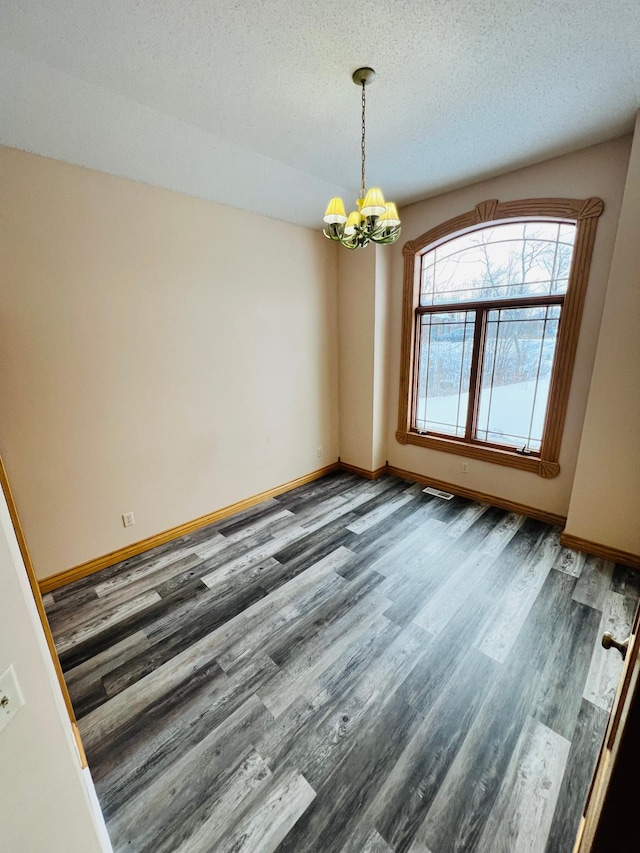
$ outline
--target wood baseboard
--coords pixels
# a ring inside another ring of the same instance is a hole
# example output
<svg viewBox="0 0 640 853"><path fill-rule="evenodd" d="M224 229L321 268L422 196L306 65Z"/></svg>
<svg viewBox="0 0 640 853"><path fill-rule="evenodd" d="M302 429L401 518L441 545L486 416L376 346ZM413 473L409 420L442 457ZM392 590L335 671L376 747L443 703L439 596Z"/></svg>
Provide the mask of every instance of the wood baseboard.
<svg viewBox="0 0 640 853"><path fill-rule="evenodd" d="M353 473L370 480L375 480L387 473L388 466L386 464L372 471L344 462L339 459L338 464L340 469L350 473Z"/></svg>
<svg viewBox="0 0 640 853"><path fill-rule="evenodd" d="M566 517L493 495L399 468L388 464L372 471L338 460L338 467L342 470L373 480L385 474L435 487L454 494L524 515L562 528L566 523ZM564 546L640 570L640 555L607 546L562 532L560 543Z"/></svg>
<svg viewBox="0 0 640 853"><path fill-rule="evenodd" d="M372 471L339 461L291 481L217 510L196 519L46 578L38 582L40 593L45 594L74 581L199 529L283 493L322 477L337 470L343 470L373 480L387 474L411 481L435 487L454 494L534 518L561 527L566 523L566 517L513 501L386 464ZM640 569L640 556L563 533L560 540L562 545L635 568Z"/></svg>
<svg viewBox="0 0 640 853"><path fill-rule="evenodd" d="M77 724L73 721L72 728L74 737L76 744L81 765L81 767L83 770L89 766L87 761L86 754L83 743Z"/></svg>
<svg viewBox="0 0 640 853"><path fill-rule="evenodd" d="M566 522L566 517L486 493L454 484L393 466L386 465L387 473L408 480L427 485L431 485L439 489L467 498L514 512L557 526L563 527Z"/></svg>
<svg viewBox="0 0 640 853"><path fill-rule="evenodd" d="M178 538L257 504L269 498L277 496L340 469L340 464L336 462L308 474L225 507L180 525L64 571L40 580L39 587L42 594L49 592L134 556Z"/></svg>
<svg viewBox="0 0 640 853"><path fill-rule="evenodd" d="M640 555L607 546L569 534L563 533L560 539L561 545L614 562L623 564L635 569L640 569Z"/></svg>

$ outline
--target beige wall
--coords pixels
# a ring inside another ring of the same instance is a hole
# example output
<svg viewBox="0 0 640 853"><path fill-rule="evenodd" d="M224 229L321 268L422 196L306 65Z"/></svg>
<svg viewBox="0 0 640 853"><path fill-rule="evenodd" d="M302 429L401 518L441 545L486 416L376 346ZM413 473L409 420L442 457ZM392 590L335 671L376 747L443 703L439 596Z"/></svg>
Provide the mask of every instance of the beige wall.
<svg viewBox="0 0 640 853"><path fill-rule="evenodd" d="M390 256L385 247L370 245L360 252L341 249L338 258L339 368L340 400L340 454L342 461L369 471L377 470L386 463L387 437L387 406L388 312Z"/></svg>
<svg viewBox="0 0 640 853"><path fill-rule="evenodd" d="M0 735L0 747L2 779L0 783L0 848L5 852L94 853L111 850L100 812L92 807L93 785L82 772L68 717L20 554L4 497L0 489L0 674L12 663L25 703Z"/></svg>
<svg viewBox="0 0 640 853"><path fill-rule="evenodd" d="M369 247L363 251L349 251L338 245L339 378L340 410L340 435L339 450L342 461L370 471L373 467L374 441L372 427L374 404L374 358L376 291L375 270L375 248Z"/></svg>
<svg viewBox="0 0 640 853"><path fill-rule="evenodd" d="M0 148L1 243L0 274L0 445L39 578L46 577L335 462L338 453L337 308L336 301L337 249L318 232L7 148ZM133 511L136 525L125 530L120 514Z"/></svg>
<svg viewBox="0 0 640 853"><path fill-rule="evenodd" d="M566 533L640 556L640 209L640 112L637 118L633 145L609 280L578 462L566 529Z"/></svg>
<svg viewBox="0 0 640 853"><path fill-rule="evenodd" d="M373 451L372 470L378 469L387 463L387 446L388 410L387 401L389 392L387 364L389 357L389 322L391 255L386 246L375 246L375 306L374 329L374 397L372 430L373 440Z"/></svg>
<svg viewBox="0 0 640 853"><path fill-rule="evenodd" d="M401 241L393 247L389 325L388 459L392 465L564 516L568 510L609 270L622 199L631 143L630 138L624 138L590 148L409 206L401 211L403 228ZM469 210L485 199L497 198L501 201L544 196L584 198L597 195L604 200L605 210L599 221L592 266L560 458L561 472L557 478L545 480L536 475L468 458L469 474L461 473L462 458L456 455L413 446L402 446L396 441L402 292L402 245L449 218Z"/></svg>

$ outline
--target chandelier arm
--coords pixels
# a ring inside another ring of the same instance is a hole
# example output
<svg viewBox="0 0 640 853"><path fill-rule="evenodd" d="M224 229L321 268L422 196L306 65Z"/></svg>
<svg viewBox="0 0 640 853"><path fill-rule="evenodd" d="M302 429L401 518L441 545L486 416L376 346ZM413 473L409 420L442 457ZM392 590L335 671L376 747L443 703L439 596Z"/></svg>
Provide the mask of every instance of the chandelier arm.
<svg viewBox="0 0 640 853"><path fill-rule="evenodd" d="M386 226L386 227L382 224L373 228L371 232L372 236L383 236L387 233L393 233L397 230L400 231L400 226Z"/></svg>
<svg viewBox="0 0 640 853"><path fill-rule="evenodd" d="M341 244L345 247L353 250L361 247L367 243L368 241L363 235L360 229L356 229L352 234L343 234L338 238ZM366 242L362 242L364 238Z"/></svg>
<svg viewBox="0 0 640 853"><path fill-rule="evenodd" d="M336 241L342 242L343 235L344 231L343 226L336 224L330 224L327 228L323 228L323 233L325 237L331 240Z"/></svg>
<svg viewBox="0 0 640 853"><path fill-rule="evenodd" d="M344 236L340 239L340 243L345 247L349 249L354 249L359 248L360 245L358 237L355 233L354 235Z"/></svg>
<svg viewBox="0 0 640 853"><path fill-rule="evenodd" d="M398 239L400 235L400 228L396 232L392 233L387 236L383 236L377 237L373 236L371 239L378 244L386 245L395 243Z"/></svg>

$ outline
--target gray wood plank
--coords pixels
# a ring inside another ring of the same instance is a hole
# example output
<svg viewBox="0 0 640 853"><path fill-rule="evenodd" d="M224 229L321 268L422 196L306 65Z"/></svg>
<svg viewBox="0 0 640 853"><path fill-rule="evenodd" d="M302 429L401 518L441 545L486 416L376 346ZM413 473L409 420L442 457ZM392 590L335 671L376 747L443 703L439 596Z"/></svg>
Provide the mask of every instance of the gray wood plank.
<svg viewBox="0 0 640 853"><path fill-rule="evenodd" d="M640 571L621 564L615 564L613 571L611 585L611 590L618 593L637 600L640 598Z"/></svg>
<svg viewBox="0 0 640 853"><path fill-rule="evenodd" d="M320 675L338 659L346 650L350 649L373 622L381 620L387 622L382 615L390 603L388 599L374 593L365 596L358 600L348 602L348 610L342 617L330 622L321 632L314 632L297 645L296 654L287 654L285 660L275 656L275 661L282 671L257 693L274 716L278 716L299 696L303 696Z"/></svg>
<svg viewBox="0 0 640 853"><path fill-rule="evenodd" d="M574 600L587 605L602 612L607 592L611 584L614 564L599 557L587 556L574 593Z"/></svg>
<svg viewBox="0 0 640 853"><path fill-rule="evenodd" d="M353 553L348 549L340 546L310 566L308 570L295 576L286 585L276 590L254 606L245 610L238 618L229 622L226 631L229 641L219 655L222 667L229 668L256 649L262 649L264 641L297 620L301 613L313 611L314 607L319 601L332 596L346 585L346 581L337 573L337 569L352 561Z"/></svg>
<svg viewBox="0 0 640 853"><path fill-rule="evenodd" d="M338 636L342 625L346 629L358 619L357 606L365 599L366 605L359 618L369 619L370 607L379 614L389 605L389 600L376 591L382 579L374 570L361 575L351 583L346 583L328 600L317 600L305 616L308 622L306 631L302 634L297 624L266 639L262 646L264 653L269 654L279 666L288 666L290 671L297 671L300 664L304 669L307 661L312 660L319 648L321 640L330 628ZM341 622L337 628L334 624Z"/></svg>
<svg viewBox="0 0 640 853"><path fill-rule="evenodd" d="M472 589L481 584L484 577L495 561L496 555L492 553L472 552L454 568L433 595L429 596L423 606L413 618L413 622L424 630L435 635L439 634L446 626L462 603L472 594ZM461 551L460 558L465 553Z"/></svg>
<svg viewBox="0 0 640 853"><path fill-rule="evenodd" d="M99 770L94 779L103 809L108 814L114 813L136 794L148 787L157 779L166 774L172 765L195 747L224 721L231 713L245 704L265 681L276 672L267 658L245 667L241 675L225 677L213 663L198 673L192 673L183 682L179 690L174 689L143 714L137 715L126 728L99 744L87 749L87 755L98 760Z"/></svg>
<svg viewBox="0 0 640 853"><path fill-rule="evenodd" d="M375 828L373 828L362 837L355 835L350 838L342 849L340 853L393 853L393 848L387 844Z"/></svg>
<svg viewBox="0 0 640 853"><path fill-rule="evenodd" d="M78 614L77 619L69 620L69 624L64 632L60 631L56 634L56 647L61 657L66 652L111 627L123 622L128 616L142 612L162 600L156 591L150 590L110 608L106 607L101 610L96 610L87 618L84 612Z"/></svg>
<svg viewBox="0 0 640 853"><path fill-rule="evenodd" d="M323 704L347 694L363 675L366 669L372 665L377 659L391 650L394 642L401 634L401 627L391 622L383 615L366 627L360 636L352 641L341 653L329 668L325 670L307 687L303 687L301 691L313 708L318 708ZM416 649L422 649L428 639L427 635L418 637Z"/></svg>
<svg viewBox="0 0 640 853"><path fill-rule="evenodd" d="M378 717L389 696L395 696L395 691L416 664L425 642L425 633L411 626L390 637L391 641L368 666L359 671L351 682L340 679L341 691L334 693L329 682L310 703L296 703L256 738L256 748L273 769L285 762L298 768L317 791L335 767L341 764L357 742L359 732L368 729ZM405 701L399 696L403 708Z"/></svg>
<svg viewBox="0 0 640 853"><path fill-rule="evenodd" d="M175 570L175 563L180 564L184 561L198 563L202 562L202 558L189 545L161 555L156 558L149 558L144 562L130 568L94 586L98 598L112 597L117 591L131 587L141 591L155 587L163 579L170 576ZM224 538L218 536L217 538L221 543L226 544Z"/></svg>
<svg viewBox="0 0 640 853"><path fill-rule="evenodd" d="M303 776L292 769L287 768L274 775L272 782L259 798L252 798L245 810L219 839L212 838L213 846L205 849L216 849L249 853L272 853L291 829L305 812L316 796L315 792Z"/></svg>
<svg viewBox="0 0 640 853"><path fill-rule="evenodd" d="M525 521L525 517L515 513L507 513L491 530L482 542L479 547L482 552L496 555L499 554Z"/></svg>
<svg viewBox="0 0 640 853"><path fill-rule="evenodd" d="M489 509L489 505L474 502L470 502L467 506L462 509L446 526L446 534L450 537L456 539L461 536Z"/></svg>
<svg viewBox="0 0 640 853"><path fill-rule="evenodd" d="M220 725L208 730L203 738L197 740L174 762L141 789L131 791L124 797L109 819L109 834L115 850L158 851L172 852L198 833L198 828L217 809L233 813L234 793L243 781L247 789L271 773L250 744L251 725L262 720L268 712L255 697L250 697L246 702L233 710ZM239 770L242 774L239 780L236 775Z"/></svg>
<svg viewBox="0 0 640 853"><path fill-rule="evenodd" d="M570 742L530 717L522 730L495 804L488 819L476 849L476 853L544 853L570 748Z"/></svg>
<svg viewBox="0 0 640 853"><path fill-rule="evenodd" d="M418 486L410 486L398 496L394 497L377 507L367 514L361 517L347 526L346 529L354 533L359 534L371 528L408 503L418 494L420 490Z"/></svg>
<svg viewBox="0 0 640 853"><path fill-rule="evenodd" d="M452 853L473 851L481 836L490 813L497 799L500 788L525 723L534 710L543 684L543 664L554 651L556 639L542 629L549 613L559 609L568 601L575 585L575 579L554 571L548 577L525 628L518 639L519 655L512 655L502 667L485 700L481 705L470 730L455 758L416 836L418 842L438 853L447 849Z"/></svg>
<svg viewBox="0 0 640 853"><path fill-rule="evenodd" d="M472 649L467 655L463 656L451 678L447 680L393 767L388 772L362 821L363 827L372 822L394 850L404 850L409 846L426 815L457 754L496 675L497 664Z"/></svg>
<svg viewBox="0 0 640 853"><path fill-rule="evenodd" d="M431 853L431 851L426 847L424 843L420 838L415 838L409 849L409 853Z"/></svg>
<svg viewBox="0 0 640 853"><path fill-rule="evenodd" d="M149 648L149 642L143 631L139 631L110 646L102 652L90 658L81 664L65 672L65 678L76 714L78 717L84 716L108 698L108 694L103 685L103 678L114 669L122 665L127 665L132 656L137 655Z"/></svg>
<svg viewBox="0 0 640 853"><path fill-rule="evenodd" d="M600 599L602 613L599 628L595 640L589 669L584 690L584 698L606 711L610 711L623 668L623 659L616 649L603 649L601 642L602 634L607 631L611 632L615 638L622 642L629 636L637 603L635 599L628 598L618 593L607 591Z"/></svg>
<svg viewBox="0 0 640 853"><path fill-rule="evenodd" d="M583 809L608 720L608 714L600 708L583 699L575 728L571 737L571 746L546 846L545 853L558 853L565 850L572 851L576 837Z"/></svg>
<svg viewBox="0 0 640 853"><path fill-rule="evenodd" d="M557 570L570 575L574 577L579 578L582 572L587 555L562 546L559 550L554 567Z"/></svg>
<svg viewBox="0 0 640 853"><path fill-rule="evenodd" d="M489 623L475 641L474 647L483 653L501 663L505 661L515 642L557 556L557 544L552 537L545 537L514 573L506 589L499 600Z"/></svg>
<svg viewBox="0 0 640 853"><path fill-rule="evenodd" d="M266 529L272 535L277 534L280 530L285 529L295 520L295 514L290 510L282 507L274 500L273 510L247 520L236 520L234 516L229 519L229 523L221 527L218 532L228 541L238 541L254 535Z"/></svg>
<svg viewBox="0 0 640 853"><path fill-rule="evenodd" d="M452 672L461 656L470 648L474 640L487 624L496 605L508 584L513 573L528 556L531 549L536 547L541 535L540 523L527 520L518 530L498 556L471 551L469 566L474 565L474 558L483 561L486 555L488 567L483 563L484 571L467 577L462 587L456 594L451 607L445 604L446 630L440 631L421 662L408 679L403 688L407 696L407 701L423 713L431 706L443 682ZM483 516L478 531L478 543L485 538ZM459 553L460 540L456 541L454 556Z"/></svg>
<svg viewBox="0 0 640 853"><path fill-rule="evenodd" d="M587 606L571 601L566 601L561 609L549 621L549 630L554 632L554 651L542 664L541 688L536 701L535 718L568 740L572 739L582 702L582 696L590 664L588 652L598 634L600 613Z"/></svg>
<svg viewBox="0 0 640 853"><path fill-rule="evenodd" d="M446 524L440 520L427 517L422 521L411 525L406 535L383 553L378 555L369 563L372 569L391 579L386 589L393 589L399 581L412 580L422 575L434 561L434 557L442 554L452 547L451 539L445 536Z"/></svg>
<svg viewBox="0 0 640 853"><path fill-rule="evenodd" d="M283 853L287 851L313 851L340 850L351 836L351 822L361 819L389 769L393 766L407 741L411 739L421 722L421 715L405 703L398 694L391 692L377 714L355 719L350 717L336 732L334 744L341 738L351 738L351 746L321 784L314 784L318 796L287 835L278 849Z"/></svg>
<svg viewBox="0 0 640 853"><path fill-rule="evenodd" d="M180 845L176 846L177 838L164 835L163 840L170 841L166 851L182 851L182 853L208 853L217 842L224 827L232 828L249 797L258 790L262 793L273 776L263 759L250 747L239 765L224 785L220 785L219 793L215 799L211 798L209 789L206 797L199 797L205 801L204 809L200 809L195 815L192 814L190 823L195 823L194 832L189 832L184 820L181 821L180 834L186 836ZM210 770L210 765L206 765L206 770Z"/></svg>
<svg viewBox="0 0 640 853"><path fill-rule="evenodd" d="M47 593L42 596L43 605L50 613L56 608L57 604L54 598L52 593Z"/></svg>

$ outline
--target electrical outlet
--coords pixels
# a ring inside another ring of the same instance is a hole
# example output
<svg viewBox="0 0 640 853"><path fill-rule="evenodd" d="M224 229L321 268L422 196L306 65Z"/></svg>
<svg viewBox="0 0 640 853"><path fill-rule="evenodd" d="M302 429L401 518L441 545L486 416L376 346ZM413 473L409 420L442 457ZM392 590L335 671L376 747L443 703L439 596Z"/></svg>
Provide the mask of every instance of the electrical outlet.
<svg viewBox="0 0 640 853"><path fill-rule="evenodd" d="M461 467L462 473L468 473L469 469L469 465L468 462L464 461L461 463Z"/></svg>
<svg viewBox="0 0 640 853"><path fill-rule="evenodd" d="M132 527L135 523L134 514L131 512L122 514L122 520L124 527Z"/></svg>
<svg viewBox="0 0 640 853"><path fill-rule="evenodd" d="M0 732L5 728L18 711L25 704L12 664L0 677Z"/></svg>
<svg viewBox="0 0 640 853"><path fill-rule="evenodd" d="M320 445L317 449L317 454L318 458L321 458L323 455L323 449Z"/></svg>

